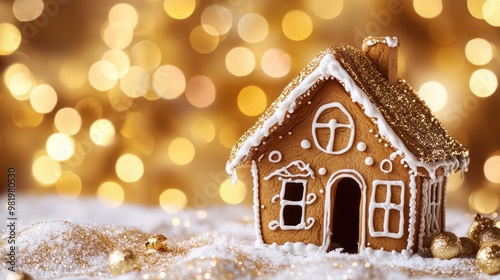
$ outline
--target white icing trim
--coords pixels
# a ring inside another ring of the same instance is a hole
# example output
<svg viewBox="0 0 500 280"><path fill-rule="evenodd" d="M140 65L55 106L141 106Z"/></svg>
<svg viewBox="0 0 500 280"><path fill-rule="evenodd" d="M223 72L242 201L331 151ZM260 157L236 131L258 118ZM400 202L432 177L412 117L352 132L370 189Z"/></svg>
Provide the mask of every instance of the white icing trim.
<svg viewBox="0 0 500 280"><path fill-rule="evenodd" d="M418 249L419 252L423 252L426 250L423 246L423 238L425 234L425 228L426 222L425 222L428 205L428 190L429 182L428 180L424 180L422 181L421 192L422 193L421 200L420 220L420 224L418 240L419 244Z"/></svg>
<svg viewBox="0 0 500 280"><path fill-rule="evenodd" d="M404 257L405 259L409 259L412 253L413 252L404 249L400 253L395 250L390 251L386 251L382 249L379 250L368 247L363 250L360 250L360 255L372 258L377 258L386 260L388 259L392 260L396 260L401 257Z"/></svg>
<svg viewBox="0 0 500 280"><path fill-rule="evenodd" d="M365 142L362 141L358 143L357 146L357 150L361 152L364 152L366 150L367 146Z"/></svg>
<svg viewBox="0 0 500 280"><path fill-rule="evenodd" d="M321 175L325 175L327 171L326 168L322 167L318 170L318 174Z"/></svg>
<svg viewBox="0 0 500 280"><path fill-rule="evenodd" d="M321 250L326 252L329 246L330 242L330 237L331 209L332 187L334 183L341 179L346 177L351 178L357 182L361 190L361 199L362 207L360 210L361 220L360 224L361 226L360 231L361 231L359 243L359 249L360 251L364 249L366 245L365 246L366 235L365 231L366 201L366 185L364 179L361 174L357 171L352 169L344 169L336 172L331 176L327 184L326 189L325 207L324 211L323 236L323 240Z"/></svg>
<svg viewBox="0 0 500 280"><path fill-rule="evenodd" d="M276 150L275 150L271 152L270 153L268 157L268 160L273 163L277 163L281 161L282 157L282 156L281 152L280 152ZM274 156L277 156L277 159L274 159Z"/></svg>
<svg viewBox="0 0 500 280"><path fill-rule="evenodd" d="M268 226L270 230L276 230L279 226L280 228L280 223L276 220L272 220L274 221L269 222Z"/></svg>
<svg viewBox="0 0 500 280"><path fill-rule="evenodd" d="M385 44L391 48L399 46L398 45L398 38L396 37L391 37L387 36L383 39L385 39ZM375 45L378 43L382 43L382 42L375 40L371 39L373 40L368 40L366 43L366 45L371 46Z"/></svg>
<svg viewBox="0 0 500 280"><path fill-rule="evenodd" d="M391 172L393 168L393 166L392 161L388 159L385 159L381 161L380 165L380 169L383 173L387 173L386 174ZM384 167L385 164L388 164L388 168L387 169L385 168Z"/></svg>
<svg viewBox="0 0 500 280"><path fill-rule="evenodd" d="M297 160L290 163L285 167L283 167L274 171L265 177L264 178L266 181L270 179L275 176L279 176L281 178L293 178L300 177L305 178L310 177L314 179L314 171L310 168L309 164L307 164L301 160ZM293 166L297 167L300 171L304 172L305 170L305 174L293 174L288 170Z"/></svg>
<svg viewBox="0 0 500 280"><path fill-rule="evenodd" d="M283 230L298 230L306 228L305 217L306 196L307 180L282 179L282 188L280 194L280 206L281 204L280 212L279 227ZM284 210L286 206L300 206L302 211L301 210L301 215L300 222L296 225L285 225L284 216ZM299 201L291 201L284 198L287 187L288 182L299 183L303 183L303 188L302 199ZM314 218L313 221L314 224Z"/></svg>
<svg viewBox="0 0 500 280"><path fill-rule="evenodd" d="M305 230L309 230L314 225L315 221L316 220L312 217L308 217L307 220L307 222L305 226L304 227Z"/></svg>
<svg viewBox="0 0 500 280"><path fill-rule="evenodd" d="M305 139L301 141L301 147L304 149L309 149L311 147L311 143L307 140Z"/></svg>
<svg viewBox="0 0 500 280"><path fill-rule="evenodd" d="M280 194L276 194L271 200L272 203L276 203L276 200L279 199L280 199Z"/></svg>
<svg viewBox="0 0 500 280"><path fill-rule="evenodd" d="M366 157L364 163L365 161L365 164L369 166L373 165L374 161L372 157Z"/></svg>
<svg viewBox="0 0 500 280"><path fill-rule="evenodd" d="M326 78L333 77L341 82L347 92L349 92L353 101L361 105L367 117L374 119L380 133L384 137L390 142L395 149L397 154L402 155L402 163L406 163L413 170L417 170L418 166L426 169L431 177L434 178L436 170L441 167L449 171L454 171L459 168L466 172L470 158L463 156L456 158L440 160L436 162L428 163L421 161L405 146L403 141L396 134L384 118L377 106L372 103L368 97L358 86L332 54L326 54L321 60L318 67L290 92L286 99L278 104L274 115L265 120L262 125L249 136L236 153L232 161L228 162L226 166L226 172L232 176L232 182L236 182L237 176L235 169L238 164L247 156L252 148L258 146L264 137L268 136L271 128L278 124L282 124L287 113L293 113L296 106L296 99L310 89L321 77Z"/></svg>
<svg viewBox="0 0 500 280"><path fill-rule="evenodd" d="M264 155L263 153L260 157L259 155L258 162L260 162L261 161L264 156Z"/></svg>
<svg viewBox="0 0 500 280"><path fill-rule="evenodd" d="M256 236L256 242L259 243L263 243L262 230L261 232L260 215L259 204L260 204L258 192L259 192L259 183L258 168L256 163L253 159L252 161L252 165L251 172L253 179L253 202L254 220L254 224Z"/></svg>
<svg viewBox="0 0 500 280"><path fill-rule="evenodd" d="M309 193L306 197L306 202L304 202L308 205L312 204L316 199L317 197L315 193Z"/></svg>
<svg viewBox="0 0 500 280"><path fill-rule="evenodd" d="M326 153L331 154L342 154L349 150L352 146L354 140L355 128L354 121L351 115L347 110L341 103L337 102L334 102L322 105L316 112L313 122L312 127L312 134L316 147L320 150ZM337 119L330 119L328 123L319 123L317 122L320 115L326 110L332 108L338 108L348 117L349 123L345 124L337 123ZM335 129L341 127L350 129L351 131L348 145L344 148L338 151L334 151ZM319 128L328 128L330 131L330 137L326 149L319 144L319 140L316 134L316 130Z"/></svg>
<svg viewBox="0 0 500 280"><path fill-rule="evenodd" d="M321 247L314 244L305 244L302 242L286 242L285 244L281 245L280 245L276 243L269 244L265 244L257 243L258 247L267 248L271 248L271 249L283 251L288 253L300 255L304 255L310 253L320 252L321 251Z"/></svg>
<svg viewBox="0 0 500 280"><path fill-rule="evenodd" d="M372 184L372 193L369 206L369 220L368 222L370 235L374 237L386 237L398 239L402 237L404 232L403 230L404 220L404 205L405 199L404 195L405 191L405 186L403 181L394 181L378 180L374 180ZM389 229L390 210L397 210L400 216L399 223L398 232L390 232ZM376 231L374 227L374 210L378 208L384 210L384 214L383 227L382 231ZM398 186L401 188L400 195L400 204L395 204L391 202L392 194L391 187ZM375 201L376 194L379 186L386 186L386 194L385 201L379 203Z"/></svg>
<svg viewBox="0 0 500 280"><path fill-rule="evenodd" d="M417 220L416 204L417 188L415 178L416 171L412 170L409 174L410 174L410 201L409 205L410 209L409 214L408 237L407 242L407 246L406 250L410 252L412 252L412 248L414 243L415 228L416 218Z"/></svg>

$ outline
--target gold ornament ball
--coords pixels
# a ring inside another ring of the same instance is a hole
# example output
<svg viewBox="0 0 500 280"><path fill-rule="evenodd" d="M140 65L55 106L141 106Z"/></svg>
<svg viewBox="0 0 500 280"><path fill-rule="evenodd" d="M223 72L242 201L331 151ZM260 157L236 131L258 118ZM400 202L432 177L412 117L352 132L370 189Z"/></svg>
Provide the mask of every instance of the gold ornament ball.
<svg viewBox="0 0 500 280"><path fill-rule="evenodd" d="M478 245L481 247L485 245L492 244L499 244L500 246L500 228L495 227L487 228L483 229L478 235Z"/></svg>
<svg viewBox="0 0 500 280"><path fill-rule="evenodd" d="M5 279L6 280L33 280L33 278L29 275L25 273L21 272L11 272L9 273L8 273Z"/></svg>
<svg viewBox="0 0 500 280"><path fill-rule="evenodd" d="M471 257L475 256L478 250L478 245L471 239L467 237L460 237L461 249L460 257Z"/></svg>
<svg viewBox="0 0 500 280"><path fill-rule="evenodd" d="M167 239L166 237L161 234L155 234L151 236L150 236L148 240L145 245L148 250L166 251L168 250Z"/></svg>
<svg viewBox="0 0 500 280"><path fill-rule="evenodd" d="M495 226L495 221L487 217L482 218L480 214L476 214L474 220L469 229L468 236L471 239L478 244L479 244L479 239L478 241L479 234L483 229L490 228Z"/></svg>
<svg viewBox="0 0 500 280"><path fill-rule="evenodd" d="M445 231L438 234L432 239L430 249L433 256L440 259L451 259L456 257L460 255L461 249L461 245L460 240L454 233Z"/></svg>
<svg viewBox="0 0 500 280"><path fill-rule="evenodd" d="M480 248L477 254L476 259L476 264L482 271L491 275L500 273L500 245L493 244L491 245L486 245Z"/></svg>
<svg viewBox="0 0 500 280"><path fill-rule="evenodd" d="M135 253L130 249L125 249L123 250L117 250L111 253L108 258L108 267L111 273L116 276L122 274L130 272L134 270L141 271L141 264Z"/></svg>

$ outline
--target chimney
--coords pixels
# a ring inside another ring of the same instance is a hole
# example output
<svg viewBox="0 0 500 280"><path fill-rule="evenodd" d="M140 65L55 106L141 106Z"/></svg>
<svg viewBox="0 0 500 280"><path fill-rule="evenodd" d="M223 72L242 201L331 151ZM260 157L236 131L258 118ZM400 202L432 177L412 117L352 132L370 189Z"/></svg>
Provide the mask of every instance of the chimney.
<svg viewBox="0 0 500 280"><path fill-rule="evenodd" d="M368 56L378 69L389 82L391 85L395 85L397 83L398 75L398 59L398 37L369 37L364 39L362 49L364 53Z"/></svg>

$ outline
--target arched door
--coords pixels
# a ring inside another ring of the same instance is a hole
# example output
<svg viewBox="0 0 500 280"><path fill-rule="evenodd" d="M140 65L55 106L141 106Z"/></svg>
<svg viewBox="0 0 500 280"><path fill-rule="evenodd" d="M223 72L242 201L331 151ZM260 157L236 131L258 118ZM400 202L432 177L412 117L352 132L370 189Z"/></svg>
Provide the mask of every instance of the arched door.
<svg viewBox="0 0 500 280"><path fill-rule="evenodd" d="M350 177L345 177L339 179L332 187L330 197L332 203L330 229L332 234L328 251L342 247L344 252L351 253L359 253L358 246L360 234L360 214L361 188L360 184L354 179Z"/></svg>

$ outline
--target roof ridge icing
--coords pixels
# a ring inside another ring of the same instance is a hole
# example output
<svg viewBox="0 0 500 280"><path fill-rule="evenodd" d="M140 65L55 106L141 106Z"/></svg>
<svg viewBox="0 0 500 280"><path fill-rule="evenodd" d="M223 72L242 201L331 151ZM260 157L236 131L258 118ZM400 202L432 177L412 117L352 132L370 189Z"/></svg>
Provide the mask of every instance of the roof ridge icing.
<svg viewBox="0 0 500 280"><path fill-rule="evenodd" d="M235 169L247 163L251 157L255 148L280 125L285 121L285 116L295 110L297 103L309 89L323 79L332 77L339 81L351 96L352 100L362 106L366 116L370 118L377 126L381 135L403 159L415 173L418 167L426 168L432 178L438 167L444 167L446 171L454 171L460 168L465 171L469 162L467 149L456 140L451 137L444 127L434 116L425 103L405 80L401 79L392 87L367 56L359 49L343 44L339 44L322 51L308 63L306 67L287 85L279 96L252 127L244 134L233 148L225 170L236 180Z"/></svg>

